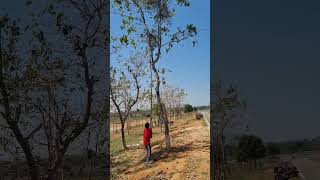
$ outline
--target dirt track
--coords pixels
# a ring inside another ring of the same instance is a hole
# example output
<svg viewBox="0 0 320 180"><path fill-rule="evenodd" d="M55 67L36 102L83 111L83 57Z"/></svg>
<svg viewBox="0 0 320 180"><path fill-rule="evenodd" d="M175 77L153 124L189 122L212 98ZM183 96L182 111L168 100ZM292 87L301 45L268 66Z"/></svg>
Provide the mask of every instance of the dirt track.
<svg viewBox="0 0 320 180"><path fill-rule="evenodd" d="M112 157L112 169L113 179L181 179L209 179L209 162L210 156L209 145L209 131L203 119L199 120L195 120L194 116L190 116L176 121L172 127L170 132L172 148L169 151L165 151L162 144L163 140L163 134L161 133L153 137L152 142L152 157L155 162L151 165L147 166L144 165L144 158L145 154L143 147L139 147L138 149L132 149L118 154Z"/></svg>
<svg viewBox="0 0 320 180"><path fill-rule="evenodd" d="M306 153L302 153L296 154L294 159L290 159L297 167L299 170L300 172L301 170L302 179L309 180L319 180L320 178L320 155L319 157L320 152L304 152Z"/></svg>

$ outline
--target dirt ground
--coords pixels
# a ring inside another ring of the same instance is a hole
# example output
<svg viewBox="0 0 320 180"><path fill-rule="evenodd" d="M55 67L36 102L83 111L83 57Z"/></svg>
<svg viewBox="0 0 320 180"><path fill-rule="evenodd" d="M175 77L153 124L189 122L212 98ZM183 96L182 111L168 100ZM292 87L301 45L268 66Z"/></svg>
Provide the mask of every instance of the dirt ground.
<svg viewBox="0 0 320 180"><path fill-rule="evenodd" d="M279 161L279 159L267 159L260 161L262 163L258 163L261 165L255 169L249 168L247 164L246 167L242 167L236 166L237 167L232 167L232 172L231 176L228 176L227 180L274 180L274 174L273 170L276 165ZM304 180L296 176L296 178L290 178L290 180Z"/></svg>
<svg viewBox="0 0 320 180"><path fill-rule="evenodd" d="M151 157L154 161L154 163L150 165L144 165L145 155L144 147L140 146L126 151L114 149L118 145L114 142L120 142L120 134L111 134L111 148L113 150L111 156L111 167L112 179L134 179L138 180L151 179L153 180L158 179L164 180L165 179L200 179L209 179L209 170L210 150L209 131L205 124L204 119L196 120L192 114L184 117L183 118L175 121L170 130L171 146L170 151L165 151L163 141L164 136L159 127L153 127L153 137L151 141L152 151ZM136 131L132 130L129 135L136 138L128 140L132 143L141 143L143 128L141 127L137 127Z"/></svg>

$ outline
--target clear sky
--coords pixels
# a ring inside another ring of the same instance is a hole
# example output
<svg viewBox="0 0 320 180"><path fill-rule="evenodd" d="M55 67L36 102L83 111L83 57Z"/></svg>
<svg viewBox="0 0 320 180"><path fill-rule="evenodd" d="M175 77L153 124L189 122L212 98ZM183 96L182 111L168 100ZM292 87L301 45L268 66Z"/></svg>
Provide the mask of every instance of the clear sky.
<svg viewBox="0 0 320 180"><path fill-rule="evenodd" d="M279 140L309 138L320 135L320 113L319 109L320 95L319 71L320 65L320 1L276 0L261 1L249 0L229 0L227 1L218 1L215 5L215 42L214 46L215 70L221 79L236 83L240 88L243 96L248 103L247 115L250 131L259 135L268 140Z"/></svg>
<svg viewBox="0 0 320 180"><path fill-rule="evenodd" d="M199 33L197 38L198 44L193 48L191 42L186 42L174 47L173 50L168 53L170 54L163 53L162 59L159 61L159 65L173 71L171 72L167 72L166 77L168 83L184 89L188 94L185 99L185 103L189 103L193 105L209 105L210 99L210 0L205 0L199 1L191 0L191 6L187 8L178 8L176 14L177 14L173 21L173 27L184 27L188 24L194 24L197 28ZM111 12L111 35L116 35L120 30L120 20L118 16ZM111 55L111 62L112 64L114 59Z"/></svg>

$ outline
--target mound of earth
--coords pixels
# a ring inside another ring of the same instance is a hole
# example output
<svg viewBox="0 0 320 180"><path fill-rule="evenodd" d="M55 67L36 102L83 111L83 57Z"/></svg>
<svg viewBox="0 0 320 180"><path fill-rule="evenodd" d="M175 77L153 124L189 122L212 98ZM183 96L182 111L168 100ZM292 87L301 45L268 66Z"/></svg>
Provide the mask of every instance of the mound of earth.
<svg viewBox="0 0 320 180"><path fill-rule="evenodd" d="M291 163L286 161L281 161L283 162L278 163L278 165L274 168L275 180L289 180L291 178L297 177L299 176L299 172L297 168L297 167L293 166L295 165Z"/></svg>

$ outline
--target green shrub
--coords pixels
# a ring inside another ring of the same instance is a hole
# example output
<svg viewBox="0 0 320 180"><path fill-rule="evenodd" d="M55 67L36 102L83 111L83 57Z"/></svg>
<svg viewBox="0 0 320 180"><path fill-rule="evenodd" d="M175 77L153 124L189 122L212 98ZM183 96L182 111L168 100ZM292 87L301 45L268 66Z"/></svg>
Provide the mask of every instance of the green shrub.
<svg viewBox="0 0 320 180"><path fill-rule="evenodd" d="M193 110L193 109L192 105L188 104L187 103L184 107L184 111L185 113L190 112L194 111Z"/></svg>

